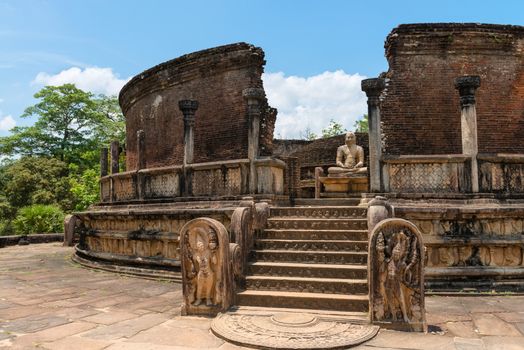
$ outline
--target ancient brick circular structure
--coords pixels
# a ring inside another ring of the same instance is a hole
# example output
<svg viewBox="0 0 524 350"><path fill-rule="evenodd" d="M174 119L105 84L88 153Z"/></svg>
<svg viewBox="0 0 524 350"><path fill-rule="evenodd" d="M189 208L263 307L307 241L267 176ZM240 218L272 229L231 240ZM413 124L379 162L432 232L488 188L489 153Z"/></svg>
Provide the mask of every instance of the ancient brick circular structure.
<svg viewBox="0 0 524 350"><path fill-rule="evenodd" d="M237 43L196 52L165 62L147 70L136 76L122 88L119 98L121 107L126 118L126 142L127 170L137 170L137 131L145 130L145 168L153 168L182 164L184 153L184 128L183 115L179 107L179 101L184 100L199 101L195 116L194 135L194 163L247 158L248 120L246 115L247 103L241 92L246 88L262 88L261 76L265 62L263 49L244 43ZM270 152L276 110L267 107L267 101L264 96L261 120L260 153L267 156Z"/></svg>
<svg viewBox="0 0 524 350"><path fill-rule="evenodd" d="M401 24L391 32L386 40L385 46L389 69L385 77L390 79L381 109L387 154L462 154L459 95L454 87L455 78L467 75L479 75L482 83L477 91L478 148L480 153L524 153L524 47L524 27L519 26L463 23Z"/></svg>

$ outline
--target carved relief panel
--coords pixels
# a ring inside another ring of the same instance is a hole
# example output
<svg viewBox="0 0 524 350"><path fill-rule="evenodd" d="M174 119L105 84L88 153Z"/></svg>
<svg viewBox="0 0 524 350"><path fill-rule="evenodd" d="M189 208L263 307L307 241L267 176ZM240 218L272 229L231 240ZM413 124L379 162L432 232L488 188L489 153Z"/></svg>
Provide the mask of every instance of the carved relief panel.
<svg viewBox="0 0 524 350"><path fill-rule="evenodd" d="M215 315L228 309L232 302L232 296L234 291L232 266L230 262L229 243L228 233L225 227L218 221L208 218L198 218L190 221L181 229L180 240L182 271L184 301L182 308L182 314Z"/></svg>
<svg viewBox="0 0 524 350"><path fill-rule="evenodd" d="M423 272L424 252L421 234L415 225L406 220L400 219L386 219L377 224L370 235L368 268L370 299L370 315L372 323L380 324L390 328L415 331L426 331L427 327L425 319L424 292L424 277Z"/></svg>

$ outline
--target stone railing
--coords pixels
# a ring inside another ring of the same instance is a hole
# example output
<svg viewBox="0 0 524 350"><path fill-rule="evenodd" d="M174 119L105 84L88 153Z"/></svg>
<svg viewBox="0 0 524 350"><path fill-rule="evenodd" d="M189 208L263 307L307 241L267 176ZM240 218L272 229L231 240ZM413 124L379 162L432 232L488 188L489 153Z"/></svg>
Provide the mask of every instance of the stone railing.
<svg viewBox="0 0 524 350"><path fill-rule="evenodd" d="M145 201L143 200L183 197L239 196L249 194L250 159L239 159L236 160L189 164L184 167L177 166L154 168L131 171L104 176L100 180L101 203ZM256 188L257 194L284 194L284 172L286 165L282 160L268 158L254 160L257 184Z"/></svg>
<svg viewBox="0 0 524 350"><path fill-rule="evenodd" d="M511 193L524 193L524 154L479 154L477 158L479 163L479 178L480 192Z"/></svg>
<svg viewBox="0 0 524 350"><path fill-rule="evenodd" d="M468 175L469 173L469 158L463 155L403 155L399 156L386 156L382 158L383 166L383 183L385 192L424 193L453 193L468 192L471 186Z"/></svg>

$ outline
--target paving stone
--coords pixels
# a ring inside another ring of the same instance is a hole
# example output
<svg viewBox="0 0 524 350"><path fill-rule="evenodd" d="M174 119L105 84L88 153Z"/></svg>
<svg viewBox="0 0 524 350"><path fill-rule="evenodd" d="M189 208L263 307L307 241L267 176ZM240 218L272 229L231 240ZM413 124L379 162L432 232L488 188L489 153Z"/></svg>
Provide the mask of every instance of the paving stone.
<svg viewBox="0 0 524 350"><path fill-rule="evenodd" d="M187 350L187 347L179 346L172 346L162 345L147 343L132 343L125 341L127 342L122 342L114 344L104 349L107 350Z"/></svg>
<svg viewBox="0 0 524 350"><path fill-rule="evenodd" d="M431 325L443 324L449 322L456 322L471 321L472 319L471 315L469 314L447 314L443 313L439 314L431 313L427 313L426 315L426 319L428 324Z"/></svg>
<svg viewBox="0 0 524 350"><path fill-rule="evenodd" d="M498 312L500 313L495 313L496 316L500 318L506 322L511 322L509 323L518 322L524 322L524 312L514 312L502 313Z"/></svg>
<svg viewBox="0 0 524 350"><path fill-rule="evenodd" d="M19 307L0 309L0 319L7 319L12 320L25 317L32 315L40 314L51 311L48 309L31 306L17 306Z"/></svg>
<svg viewBox="0 0 524 350"><path fill-rule="evenodd" d="M463 338L461 337L454 337L454 342L456 350L484 350L484 344L482 340L482 339Z"/></svg>
<svg viewBox="0 0 524 350"><path fill-rule="evenodd" d="M90 323L84 322L75 322L51 328L45 329L41 331L25 335L18 337L13 341L13 345L22 347L27 346L41 345L44 342L51 342L73 335L84 332L97 326L98 325Z"/></svg>
<svg viewBox="0 0 524 350"><path fill-rule="evenodd" d="M143 331L166 321L167 319L163 314L146 314L133 319L123 321L110 325L104 326L100 326L97 328L82 334L80 336L93 339L114 340L125 337L127 338L131 337L137 333Z"/></svg>
<svg viewBox="0 0 524 350"><path fill-rule="evenodd" d="M517 323L513 325L522 333L523 336L524 334L524 323Z"/></svg>
<svg viewBox="0 0 524 350"><path fill-rule="evenodd" d="M144 331L130 338L128 342L134 342L149 343L161 345L175 345L188 348L217 348L225 342L213 335L208 329L190 328L186 326L181 326L180 322L168 321Z"/></svg>
<svg viewBox="0 0 524 350"><path fill-rule="evenodd" d="M52 315L35 315L21 318L3 323L1 327L5 330L10 332L23 333L30 333L38 331L43 329L50 328L64 324L69 323L69 321L65 318Z"/></svg>
<svg viewBox="0 0 524 350"><path fill-rule="evenodd" d="M83 319L84 321L107 325L113 324L122 321L127 320L138 316L132 313L120 311L108 310L105 312L100 312L97 314L87 317Z"/></svg>
<svg viewBox="0 0 524 350"><path fill-rule="evenodd" d="M524 337L515 337L489 336L482 338L484 342L486 350L520 350L524 349Z"/></svg>
<svg viewBox="0 0 524 350"><path fill-rule="evenodd" d="M460 322L447 322L445 325L446 329L455 336L467 338L479 338L479 333L472 321L462 321Z"/></svg>
<svg viewBox="0 0 524 350"><path fill-rule="evenodd" d="M88 339L76 336L72 336L55 341L54 342L44 343L41 346L46 349L57 350L94 350L98 350L103 349L112 344L109 342L98 340Z"/></svg>
<svg viewBox="0 0 524 350"><path fill-rule="evenodd" d="M512 325L491 314L473 314L473 320L475 325L479 331L479 335L484 335L517 336L521 336L521 333Z"/></svg>
<svg viewBox="0 0 524 350"><path fill-rule="evenodd" d="M371 347L383 347L387 348L393 346L399 349L423 349L432 350L453 349L454 345L453 338L445 336L411 332L403 332L387 330L380 330L379 334L374 338L367 342L365 345Z"/></svg>

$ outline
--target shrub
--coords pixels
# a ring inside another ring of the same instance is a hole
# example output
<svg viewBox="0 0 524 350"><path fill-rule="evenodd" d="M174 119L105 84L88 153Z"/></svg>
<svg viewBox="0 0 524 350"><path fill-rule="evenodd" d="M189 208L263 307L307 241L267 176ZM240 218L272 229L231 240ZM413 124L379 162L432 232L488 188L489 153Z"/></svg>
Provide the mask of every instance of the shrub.
<svg viewBox="0 0 524 350"><path fill-rule="evenodd" d="M15 233L12 221L8 220L0 220L0 236L5 236L14 235Z"/></svg>
<svg viewBox="0 0 524 350"><path fill-rule="evenodd" d="M48 205L43 205L37 204L25 207L24 207L19 210L18 214L13 222L16 234L25 235L35 233L48 233L63 232L63 226L64 214L59 207Z"/></svg>

